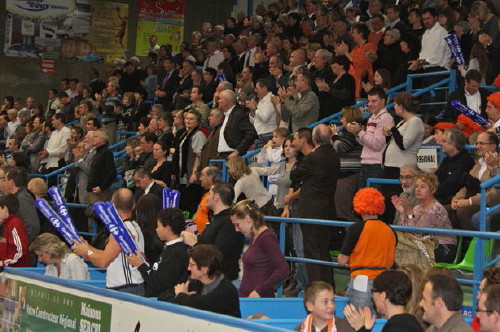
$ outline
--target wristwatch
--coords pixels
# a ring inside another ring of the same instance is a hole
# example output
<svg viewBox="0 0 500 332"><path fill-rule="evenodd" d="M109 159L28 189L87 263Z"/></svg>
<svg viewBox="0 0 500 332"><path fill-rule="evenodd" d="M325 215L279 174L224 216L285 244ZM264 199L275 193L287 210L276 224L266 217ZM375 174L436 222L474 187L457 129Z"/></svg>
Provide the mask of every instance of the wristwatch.
<svg viewBox="0 0 500 332"><path fill-rule="evenodd" d="M87 258L87 259L94 253L93 251L89 249L90 250L86 250L85 254L85 258Z"/></svg>

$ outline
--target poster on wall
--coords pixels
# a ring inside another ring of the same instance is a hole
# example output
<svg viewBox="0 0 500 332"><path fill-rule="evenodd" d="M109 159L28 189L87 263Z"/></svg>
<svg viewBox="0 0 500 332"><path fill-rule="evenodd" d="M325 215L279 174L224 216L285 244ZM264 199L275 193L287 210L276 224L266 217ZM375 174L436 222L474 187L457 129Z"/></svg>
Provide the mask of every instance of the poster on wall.
<svg viewBox="0 0 500 332"><path fill-rule="evenodd" d="M0 330L7 331L109 331L111 327L112 309L112 304L95 301L91 299L74 295L8 278L3 278L0 282Z"/></svg>
<svg viewBox="0 0 500 332"><path fill-rule="evenodd" d="M184 0L139 0L138 20L136 46L136 50L135 54L138 56L146 56L152 47L150 43L150 37L154 34L157 38L156 44L161 45L168 44L172 45L173 52L178 53L183 38L184 26Z"/></svg>
<svg viewBox="0 0 500 332"><path fill-rule="evenodd" d="M40 58L47 60L64 59L68 60L99 61L110 60L117 56L125 58L125 51L127 38L128 16L128 5L117 3L103 3L99 1L83 0L6 0L6 9L5 24L6 28L4 50L5 56Z"/></svg>
<svg viewBox="0 0 500 332"><path fill-rule="evenodd" d="M92 15L92 22L88 39L91 45L92 53L97 55L103 57L106 62L111 62L116 58L126 58L128 23L128 4L97 1L91 1Z"/></svg>

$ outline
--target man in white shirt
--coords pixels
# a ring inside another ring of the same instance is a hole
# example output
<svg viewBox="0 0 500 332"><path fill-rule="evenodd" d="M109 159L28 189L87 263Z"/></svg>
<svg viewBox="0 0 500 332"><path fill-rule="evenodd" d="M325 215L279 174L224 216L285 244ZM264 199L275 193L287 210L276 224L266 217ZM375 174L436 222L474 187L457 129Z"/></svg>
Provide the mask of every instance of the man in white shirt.
<svg viewBox="0 0 500 332"><path fill-rule="evenodd" d="M71 136L71 130L65 126L64 119L64 115L61 113L55 113L52 118L52 124L55 129L51 134L46 146L45 150L39 152L40 163L45 165L48 172L49 173L59 168L59 159L63 156L66 151L67 147L67 141ZM53 178L49 178L49 188L51 184L54 185L56 181L55 177L51 177Z"/></svg>
<svg viewBox="0 0 500 332"><path fill-rule="evenodd" d="M247 102L247 106L250 110L249 119L254 126L258 136L254 143L254 150L263 147L272 137L273 131L277 128L276 113L274 106L271 101L272 92L271 91L271 82L267 79L264 78L257 81L255 88L255 92L259 100L258 105L254 99Z"/></svg>
<svg viewBox="0 0 500 332"><path fill-rule="evenodd" d="M481 73L474 69L470 69L466 74L464 87L462 87L451 93L448 99L448 106L446 112L445 120L455 122L459 113L451 107L451 102L457 100L458 100L486 119L487 117L486 111L487 103L487 97L491 94L487 89L480 88L482 77ZM459 129L462 129L459 124L458 123Z"/></svg>
<svg viewBox="0 0 500 332"><path fill-rule="evenodd" d="M209 67L214 69L217 70L220 63L224 61L224 57L222 52L220 52L219 47L219 41L215 39L210 39L207 41L206 48L208 52L208 53L207 57L204 62L203 69L204 70Z"/></svg>

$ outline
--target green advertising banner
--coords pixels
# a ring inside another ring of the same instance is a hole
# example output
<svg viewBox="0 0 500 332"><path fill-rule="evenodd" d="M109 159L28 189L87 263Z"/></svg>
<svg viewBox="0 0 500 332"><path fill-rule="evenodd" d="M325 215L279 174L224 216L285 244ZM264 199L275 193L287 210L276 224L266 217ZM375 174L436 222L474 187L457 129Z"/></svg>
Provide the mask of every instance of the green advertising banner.
<svg viewBox="0 0 500 332"><path fill-rule="evenodd" d="M111 330L111 322L112 304L98 302L90 299L35 285L12 279L5 278L0 284L0 330L17 331L66 331L95 332Z"/></svg>

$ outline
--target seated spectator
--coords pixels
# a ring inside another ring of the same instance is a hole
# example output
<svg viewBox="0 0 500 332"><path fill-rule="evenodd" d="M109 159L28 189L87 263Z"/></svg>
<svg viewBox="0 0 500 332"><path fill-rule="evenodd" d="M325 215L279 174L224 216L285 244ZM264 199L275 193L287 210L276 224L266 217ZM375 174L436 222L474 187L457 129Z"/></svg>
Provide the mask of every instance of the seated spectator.
<svg viewBox="0 0 500 332"><path fill-rule="evenodd" d="M143 255L151 266L157 259L163 250L164 245L162 241L158 238L156 230L158 215L162 208L162 199L153 194L147 194L143 196L136 202L134 210L136 221L140 228L145 240L145 247Z"/></svg>
<svg viewBox="0 0 500 332"><path fill-rule="evenodd" d="M19 202L17 198L11 194L0 196L0 225L2 229L0 239L0 267L29 267L30 265L29 244L26 229L21 219L17 215L19 208Z"/></svg>
<svg viewBox="0 0 500 332"><path fill-rule="evenodd" d="M207 166L201 170L200 175L200 183L203 189L207 191L202 198L195 214L193 218L193 222L197 225L198 234L202 234L206 226L210 221L210 216L211 212L207 205L208 198L210 194L210 188L216 183L221 182L221 172L217 167L213 166Z"/></svg>
<svg viewBox="0 0 500 332"><path fill-rule="evenodd" d="M221 270L222 254L215 246L203 244L195 247L189 251L189 256L188 271L190 271L190 281L176 285L173 291L168 291L165 295L161 297L161 300L216 313L241 318L240 308L238 294L236 288L227 277L225 277Z"/></svg>
<svg viewBox="0 0 500 332"><path fill-rule="evenodd" d="M500 313L500 285L492 285L487 287L481 294L478 301L478 306L476 310L476 315L480 320L480 330L484 332L494 332L500 330L500 320L497 318Z"/></svg>
<svg viewBox="0 0 500 332"><path fill-rule="evenodd" d="M461 307L463 302L463 292L457 280L453 277L442 275L432 275L424 285L422 300L420 304L424 311L423 319L432 325L426 331L447 331L468 332L473 330L464 322L461 311Z"/></svg>
<svg viewBox="0 0 500 332"><path fill-rule="evenodd" d="M231 210L231 219L233 224L237 231L250 238L250 245L243 255L242 259L243 263L243 275L241 284L239 290L239 296L244 297L256 298L265 297L274 297L274 288L277 283L284 280L288 274L288 265L282 252L280 251L276 235L267 225L264 219L264 215L255 203L247 199L237 203Z"/></svg>
<svg viewBox="0 0 500 332"><path fill-rule="evenodd" d="M456 126L454 123L444 122L439 122L434 125L434 140L436 145L442 145L442 141L444 134L446 130L456 128Z"/></svg>
<svg viewBox="0 0 500 332"><path fill-rule="evenodd" d="M137 133L142 136L143 135L147 132L149 132L149 124L151 120L152 119L148 117L144 117L139 120L139 123L137 128L138 132Z"/></svg>
<svg viewBox="0 0 500 332"><path fill-rule="evenodd" d="M439 185L434 196L442 205L450 204L452 199L463 185L462 180L467 173L472 169L474 162L470 155L465 149L466 140L464 135L457 129L447 129L444 133L441 139L442 152L446 154L446 157L442 160L436 173Z"/></svg>
<svg viewBox="0 0 500 332"><path fill-rule="evenodd" d="M483 278L479 286L479 290L477 294L477 300L479 301L483 292L484 294L485 289L491 286L500 284L500 267L489 267L483 270ZM476 314L472 321L471 326L475 332L479 332L482 331L480 324L479 313L476 309Z"/></svg>
<svg viewBox="0 0 500 332"><path fill-rule="evenodd" d="M500 138L500 92L497 92L492 94L487 98L488 101L487 108L486 112L490 121L491 125L488 130L496 133L499 138Z"/></svg>
<svg viewBox="0 0 500 332"><path fill-rule="evenodd" d="M422 270L417 266L413 264L406 264L398 267L396 270L405 273L409 278L412 284L412 294L405 307L407 313L416 316L417 319L422 327L421 316L417 317L416 314L420 309L421 291L421 286L423 275Z"/></svg>
<svg viewBox="0 0 500 332"><path fill-rule="evenodd" d="M282 147L285 139L289 136L289 131L285 128L281 127L275 129L272 134L272 139L268 141L262 148L257 158L257 164L261 166L273 166L279 164L283 159L283 149Z"/></svg>
<svg viewBox="0 0 500 332"><path fill-rule="evenodd" d="M173 166L172 162L168 161L167 158L169 154L169 148L167 144L163 141L157 141L153 146L153 157L156 163L151 170L151 176L157 184L163 187L167 187L170 185L171 179L173 172Z"/></svg>
<svg viewBox="0 0 500 332"><path fill-rule="evenodd" d="M415 183L416 177L422 172L417 166L413 165L405 165L400 168L400 174L399 179L401 183L402 193L398 196L404 207L408 207L408 209L415 207L418 203L418 202L415 196ZM400 213L396 210L394 219L393 224L398 225L400 224Z"/></svg>
<svg viewBox="0 0 500 332"><path fill-rule="evenodd" d="M338 257L338 263L344 265L348 265L350 272L350 279L346 295L350 299L350 303L357 307L370 307L374 313L371 291L373 287L373 281L383 270L392 268L394 261L394 255L397 239L396 235L392 229L384 222L377 218L384 213L385 205L385 200L383 195L377 190L373 188L365 188L359 190L354 197L353 202L353 207L355 212L361 215L363 221L355 223L347 228L347 233ZM354 285L360 282L363 282L361 286ZM364 281L365 277L368 281Z"/></svg>
<svg viewBox="0 0 500 332"><path fill-rule="evenodd" d="M346 319L334 316L335 307L334 290L330 284L322 281L313 281L307 287L304 292L304 305L309 314L304 320L304 321L295 327L294 331L323 331L326 327L327 331L338 331L347 332L354 331L349 325Z"/></svg>
<svg viewBox="0 0 500 332"><path fill-rule="evenodd" d="M500 210L497 210L490 213L486 216L486 230L492 231L494 232L500 230ZM493 188L491 193L488 193L486 203L487 207L492 207L500 204L500 190L497 188ZM480 210L473 215L471 222L472 230L480 230L480 224L481 220L480 215ZM500 167L496 167L490 171L491 179L500 174Z"/></svg>
<svg viewBox="0 0 500 332"><path fill-rule="evenodd" d="M135 168L139 167L143 167L150 172L155 164L153 153L153 149L154 145L158 140L157 135L149 131L141 135L140 140L140 144L139 148L136 148L136 153L139 157L137 159L135 164Z"/></svg>
<svg viewBox="0 0 500 332"><path fill-rule="evenodd" d="M456 211L456 215L462 229L471 229L471 221L472 215L478 211L480 206L480 182L490 179L490 173L492 169L500 166L499 160L497 156L497 148L499 144L499 140L495 133L489 132L483 132L477 136L476 147L479 158L470 171L468 176L464 178L463 186L452 199L451 204L452 209ZM497 191L495 188L488 188L487 193L487 198Z"/></svg>
<svg viewBox="0 0 500 332"><path fill-rule="evenodd" d="M158 297L161 299L166 292L173 290L174 286L187 280L188 276L187 270L189 258L188 255L188 248L182 241L180 234L184 229L186 224L182 213L179 209L169 208L161 211L158 215L156 223L156 233L161 241L165 243L164 248L159 257L152 262L139 251L133 255L128 257L129 264L138 268L145 281L145 297Z"/></svg>
<svg viewBox="0 0 500 332"><path fill-rule="evenodd" d="M435 140L434 134L435 132L435 126L437 123L437 121L435 117L432 113L426 113L422 114L421 119L424 125L424 135L422 139L422 145L434 145L438 144Z"/></svg>
<svg viewBox="0 0 500 332"><path fill-rule="evenodd" d="M362 115L360 110L356 108L344 107L341 112L342 135L339 135L339 127L331 124L333 147L338 154L340 159L340 175L337 183L335 195L335 203L337 216L351 221L355 221L355 216L352 207L352 200L358 189L359 178L359 174L361 166L361 161L360 157L362 148L360 144L358 143L354 134L346 130L348 123L355 122L361 123Z"/></svg>
<svg viewBox="0 0 500 332"><path fill-rule="evenodd" d="M68 280L90 280L90 277L87 264L79 257L73 253L71 251L68 246L55 235L50 233L43 233L38 236L30 246L30 250L35 253L39 262L46 265L45 275Z"/></svg>
<svg viewBox="0 0 500 332"><path fill-rule="evenodd" d="M408 313L405 307L412 295L412 283L408 276L402 271L385 271L378 275L373 282L372 295L377 311L383 318L388 319L381 331L395 331L424 332L414 315ZM344 313L350 325L357 331L371 331L374 325L375 318L370 311L358 308L349 303L344 309Z"/></svg>
<svg viewBox="0 0 500 332"><path fill-rule="evenodd" d="M277 214L276 208L274 204L274 199L270 193L266 189L260 180L260 175L257 170L254 169L247 166L245 161L241 156L237 156L230 159L227 163L228 172L236 182L234 187L235 193L235 203L240 199L240 195L244 194L246 199L253 200L264 214L274 216Z"/></svg>
<svg viewBox="0 0 500 332"><path fill-rule="evenodd" d="M435 199L434 195L438 186L437 177L433 174L426 173L417 175L415 183L415 197L421 203L412 208L408 202L405 207L400 199L394 195L392 199L394 205L400 214L400 225L412 227L437 228L449 229L453 228L445 208ZM435 260L438 262L444 262L448 263L452 261L455 256L456 248L456 238L453 236L439 235L434 235L439 244L434 251ZM413 234L418 237L424 237L424 235L418 234Z"/></svg>

